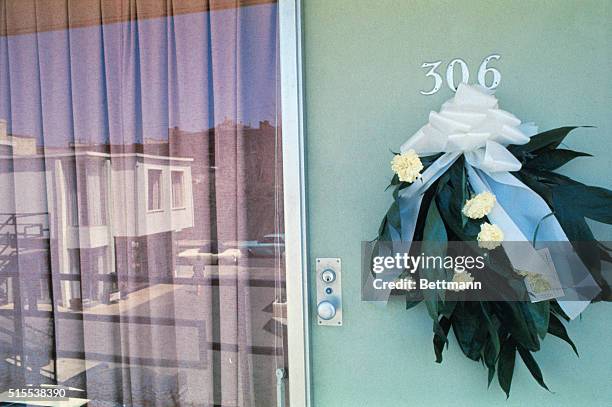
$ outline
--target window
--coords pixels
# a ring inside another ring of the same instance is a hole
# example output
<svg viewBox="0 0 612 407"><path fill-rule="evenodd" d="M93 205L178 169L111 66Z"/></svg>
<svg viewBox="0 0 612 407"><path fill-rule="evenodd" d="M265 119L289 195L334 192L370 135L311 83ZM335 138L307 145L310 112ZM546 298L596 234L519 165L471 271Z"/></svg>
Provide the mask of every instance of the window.
<svg viewBox="0 0 612 407"><path fill-rule="evenodd" d="M106 187L105 165L104 161L98 160L91 160L84 165L85 170L86 182L85 188L79 188L79 192L85 192L86 196L80 200L86 205L86 213L84 219L88 226L98 226L106 224Z"/></svg>
<svg viewBox="0 0 612 407"><path fill-rule="evenodd" d="M182 208L185 206L184 193L184 171L171 171L172 193L172 208L175 209Z"/></svg>
<svg viewBox="0 0 612 407"><path fill-rule="evenodd" d="M76 178L76 168L69 164L62 164L66 166L65 167L64 171L66 182L66 202L68 213L68 222L70 226L79 226L78 207L78 186Z"/></svg>
<svg viewBox="0 0 612 407"><path fill-rule="evenodd" d="M302 238L302 126L299 54L299 0L227 0L205 1L132 0L48 1L0 1L0 123L17 141L38 147L17 162L11 153L0 156L0 212L9 207L9 216L43 209L53 236L40 238L36 250L19 251L19 261L0 267L22 277L4 294L0 283L0 301L9 303L0 320L0 395L23 385L24 378L35 387L47 382L76 382L93 404L126 405L306 405L308 357L304 318ZM67 340L21 340L29 328L35 307L62 310L44 317L45 335L54 338L63 334L61 316L72 315ZM286 258L276 244L259 251L264 258L253 262L248 251L258 236L283 233L285 222L293 222L288 238L297 248ZM67 356L82 369L70 373L53 368L58 358ZM119 323L123 335L115 341L116 329L96 329L108 321ZM41 304L40 291L54 289L47 305ZM226 277L240 272L233 289L227 290ZM291 197L291 211L284 215L284 191ZM222 341L210 342L209 331L223 332ZM96 337L95 349L80 337ZM241 321L227 333L227 321ZM109 231L88 228L95 225L113 227ZM87 368L103 359L114 363ZM76 225L63 233L64 222ZM281 117L291 126L284 133ZM230 350L232 363L222 362ZM290 179L285 189L283 173Z"/></svg>
<svg viewBox="0 0 612 407"><path fill-rule="evenodd" d="M162 209L162 203L161 190L162 186L161 181L162 175L162 171L157 169L149 169L147 172L148 203L147 207L149 211L160 210Z"/></svg>

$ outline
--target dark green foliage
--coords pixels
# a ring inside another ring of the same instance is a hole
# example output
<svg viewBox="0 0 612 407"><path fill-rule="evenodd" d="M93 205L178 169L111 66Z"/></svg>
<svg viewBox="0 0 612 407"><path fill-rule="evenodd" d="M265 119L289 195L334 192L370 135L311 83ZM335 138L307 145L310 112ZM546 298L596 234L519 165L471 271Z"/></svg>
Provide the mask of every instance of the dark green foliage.
<svg viewBox="0 0 612 407"><path fill-rule="evenodd" d="M460 349L469 359L481 362L487 368L489 386L497 373L500 388L509 396L517 353L533 377L543 388L548 389L533 354L539 350L546 335L557 337L568 343L578 356L577 348L568 335L562 320L570 321L555 300L534 303L503 301L490 302L446 301L444 289L437 292L426 290L424 301L433 323L433 344L436 362L442 363L444 349L449 343L448 335L451 327ZM612 225L612 191L603 188L588 186L552 171L579 157L589 157L589 154L558 148L569 133L578 127L562 127L534 135L528 144L517 146L509 146L508 150L522 162L523 166L515 175L530 188L544 198L582 260L602 289L599 300L612 300L610 287L602 274L601 261L612 262L611 250L595 240L585 218ZM448 240L474 241L484 220L467 219L461 212L465 201L471 196L462 156L425 193L417 222L414 240L423 240L423 252L428 255L445 255ZM488 259L487 268L495 272L483 277L500 279L518 292L525 290L523 299L527 297L522 278L514 272L508 259L503 255ZM381 223L378 240L391 240L391 231L401 229L399 207L396 200ZM398 192L409 185L394 176L389 187L393 189L393 196L397 200ZM427 269L429 279L444 279L446 271ZM410 309L421 302L407 294L406 308ZM421 158L425 168L432 164L440 155Z"/></svg>
<svg viewBox="0 0 612 407"><path fill-rule="evenodd" d="M442 360L442 354L444 345L448 345L448 341L447 337L449 330L451 326L451 320L444 316L439 320L438 326L442 329L439 331L434 333L433 344L436 357L436 362L441 364Z"/></svg>
<svg viewBox="0 0 612 407"><path fill-rule="evenodd" d="M510 336L503 340L501 347L498 363L498 379L500 386L509 398L509 396L514 369L516 353L516 345L512 337Z"/></svg>
<svg viewBox="0 0 612 407"><path fill-rule="evenodd" d="M575 345L568 335L565 327L563 324L554 313L551 313L550 316L548 328L548 332L552 335L557 337L567 342L573 349L577 356L579 356L578 351Z"/></svg>
<svg viewBox="0 0 612 407"><path fill-rule="evenodd" d="M570 150L559 149L553 150L546 151L525 163L525 167L529 168L545 170L553 170L558 168L575 158L580 157L591 157L591 155L587 153L578 152Z"/></svg>
<svg viewBox="0 0 612 407"><path fill-rule="evenodd" d="M519 345L518 344L517 349L523 361L536 381L545 389L549 390L545 383L540 369L537 363L533 357L531 352Z"/></svg>

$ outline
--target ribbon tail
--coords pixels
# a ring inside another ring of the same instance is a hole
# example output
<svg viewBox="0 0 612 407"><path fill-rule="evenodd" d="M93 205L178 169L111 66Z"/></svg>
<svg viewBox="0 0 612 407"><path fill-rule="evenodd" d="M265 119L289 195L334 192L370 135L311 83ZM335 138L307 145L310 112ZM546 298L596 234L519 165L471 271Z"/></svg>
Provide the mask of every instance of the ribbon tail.
<svg viewBox="0 0 612 407"><path fill-rule="evenodd" d="M547 249L554 265L555 273L565 294L557 300L563 310L570 318L574 319L585 309L601 290L582 261L578 257L559 223L544 200L536 193L511 174L507 172L499 172L489 173L475 169L471 169L472 173L485 183L488 188L495 194L499 205L504 211L521 235L510 233L509 240L514 240L517 236L527 240L536 234L537 229L538 242L534 242L534 249ZM500 225L503 230L505 225Z"/></svg>
<svg viewBox="0 0 612 407"><path fill-rule="evenodd" d="M420 179L416 180L413 184L399 191L398 196L398 200L401 226L399 231L395 229L392 225L389 225L389 231L393 243L392 254L386 247L384 255L393 255L401 250L406 251L410 250L410 244L413 238L420 209L424 193L437 179L445 173L448 169L459 157L462 153L456 152L444 154L428 167L423 173ZM391 281L397 279L404 270L394 269L385 272L385 279ZM380 297L383 302L388 300L392 290L381 290L382 292Z"/></svg>
<svg viewBox="0 0 612 407"><path fill-rule="evenodd" d="M498 202L487 216L490 220L501 228L504 233L504 239L502 246L514 268L518 272L536 272L544 276L552 276L552 279L560 289L560 284L554 270L547 263L543 257L539 254L535 248L528 244L529 240L505 209L505 205L498 201ZM466 168L469 182L476 193L481 193L486 191L495 193L492 188L483 175L467 164ZM542 295L536 296L530 293L530 297L533 302L542 301L548 299L560 297L564 295L563 291L559 290L551 290L546 296Z"/></svg>

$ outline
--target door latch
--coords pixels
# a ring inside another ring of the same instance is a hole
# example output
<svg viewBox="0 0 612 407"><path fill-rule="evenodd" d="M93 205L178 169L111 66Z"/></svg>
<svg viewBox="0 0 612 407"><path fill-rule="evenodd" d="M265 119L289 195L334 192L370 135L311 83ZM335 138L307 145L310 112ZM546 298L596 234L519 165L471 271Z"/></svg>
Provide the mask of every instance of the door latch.
<svg viewBox="0 0 612 407"><path fill-rule="evenodd" d="M316 272L317 304L316 309L318 325L335 326L342 326L342 304L341 281L341 259L337 258L316 258Z"/></svg>

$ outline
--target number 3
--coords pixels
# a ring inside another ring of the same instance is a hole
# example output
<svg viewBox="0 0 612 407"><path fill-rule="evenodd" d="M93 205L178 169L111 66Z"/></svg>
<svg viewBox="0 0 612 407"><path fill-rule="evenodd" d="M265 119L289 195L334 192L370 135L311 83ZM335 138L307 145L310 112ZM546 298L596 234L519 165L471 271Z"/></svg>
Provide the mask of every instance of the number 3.
<svg viewBox="0 0 612 407"><path fill-rule="evenodd" d="M423 91L420 91L421 94L426 95L430 95L434 94L441 88L442 82L442 78L439 73L435 71L441 63L443 61L439 61L435 62L429 62L423 63L421 67L423 68L432 67L424 76L432 76L434 79L434 86L431 90L427 92Z"/></svg>

